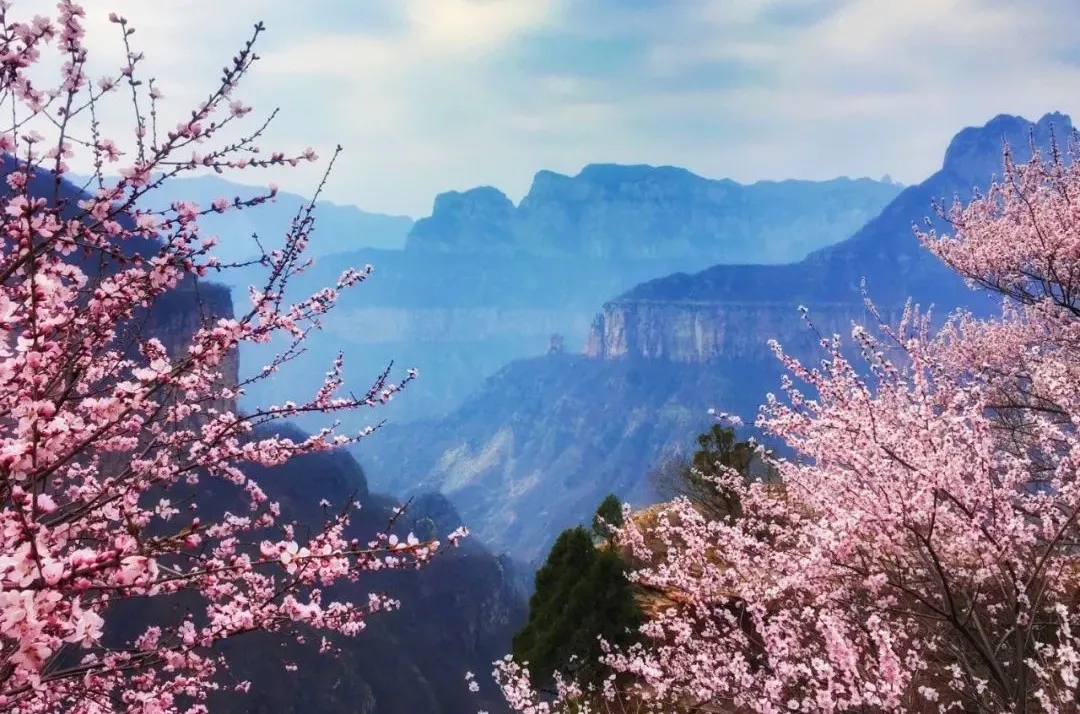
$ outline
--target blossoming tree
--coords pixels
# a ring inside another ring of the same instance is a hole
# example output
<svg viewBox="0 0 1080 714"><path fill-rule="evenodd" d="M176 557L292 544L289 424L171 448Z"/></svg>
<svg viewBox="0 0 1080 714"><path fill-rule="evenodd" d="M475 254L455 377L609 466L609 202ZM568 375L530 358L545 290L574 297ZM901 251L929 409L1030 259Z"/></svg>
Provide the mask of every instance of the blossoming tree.
<svg viewBox="0 0 1080 714"><path fill-rule="evenodd" d="M925 246L972 283L1003 295L1001 315L989 321L958 313L940 331L931 331L928 317L912 307L896 329L882 324L875 336L859 326L852 332L866 362L865 371L843 356L839 338L822 341L829 356L813 369L775 349L788 368L784 400L770 397L759 423L784 441L797 456L776 462L782 487L723 476L725 487L740 494L740 517L709 519L684 500L675 500L651 527L638 527L630 518L621 538L642 563L633 580L672 594L672 605L645 625L646 645L610 654L615 671L636 675L636 699L649 711L840 712L1076 712L1080 707L1080 363L1080 173L1076 141L1017 166L1006 150L1003 176L989 191L946 211L951 235L918 232ZM521 666L510 661L496 671L518 711L567 711L581 693L570 686L560 701L540 703L530 691Z"/></svg>
<svg viewBox="0 0 1080 714"><path fill-rule="evenodd" d="M359 633L368 614L397 604L376 594L359 602L335 602L323 593L334 583L357 580L364 571L424 562L440 544L381 534L359 543L348 530L352 503L333 504L321 528L301 529L245 473L244 464L278 465L295 456L342 446L363 436L336 435L330 427L299 441L267 435L273 422L305 412L330 412L378 406L402 388L383 374L366 394L341 396L342 360L332 364L324 385L309 401L236 413L234 404L243 389L228 367L241 343L264 343L281 334L291 344L255 378L267 376L298 352L308 331L343 291L368 277L370 269L345 271L337 285L291 304L284 299L285 284L307 265L302 256L313 222L310 206L295 217L282 248L263 255L266 282L249 292L250 307L237 316L208 316L179 349L139 329L163 298L194 287L204 275L227 268L213 257L214 238L201 234L198 220L212 211L247 210L272 197L274 192L249 200L223 198L203 207L181 202L162 212L141 211L145 197L173 176L195 170L251 169L316 160L311 149L298 156L257 152L264 124L240 138L223 139L250 111L234 95L238 83L257 59L252 46L262 26L225 69L219 86L171 131L158 130L162 97L152 80L142 81L128 21L112 14L127 60L113 75L95 82L88 76L82 7L61 0L56 17L17 20L9 3L0 1L0 148L6 185L0 201L0 713L204 712L208 692L220 685L220 643L247 632L287 632L299 624L347 635ZM127 602L176 601L188 603L174 620L150 623L133 639L118 646L107 645L111 611ZM105 137L99 118L104 101L120 92L131 105L134 136L127 147L120 137ZM203 484L232 490L239 507L208 517L197 496ZM63 181L70 161L81 153L96 166L96 179L84 194ZM53 86L39 84L48 56L60 56L60 75ZM104 181L103 171L110 163L120 180ZM174 495L186 489L197 497L185 504Z"/></svg>

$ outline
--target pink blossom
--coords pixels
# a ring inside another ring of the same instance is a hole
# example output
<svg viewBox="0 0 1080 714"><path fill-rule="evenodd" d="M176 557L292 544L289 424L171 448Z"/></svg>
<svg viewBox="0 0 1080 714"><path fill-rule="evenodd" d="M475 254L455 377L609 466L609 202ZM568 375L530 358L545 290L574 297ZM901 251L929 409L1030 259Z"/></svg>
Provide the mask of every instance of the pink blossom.
<svg viewBox="0 0 1080 714"><path fill-rule="evenodd" d="M286 249L264 258L268 277L249 312L233 316L208 316L168 346L143 330L143 311L218 265L215 238L201 234L198 222L209 211L252 210L275 193L248 201L216 200L208 210L183 200L160 214L133 210L160 185L159 177L205 166L220 171L314 158L254 151L259 128L242 141L219 135L223 112L238 124L250 110L226 98L253 62L251 52L240 52L217 88L166 141L153 139L144 96L161 97L152 81L140 79L142 54L131 48L120 70L91 87L83 71L86 57L82 7L60 0L54 17L17 21L3 4L3 87L14 111L0 131L0 152L21 144L0 197L0 267L6 273L0 295L0 713L163 714L200 711L209 692L222 685L220 643L251 630L296 637L295 622L352 637L362 632L369 613L398 605L381 597L353 602L325 602L321 592L337 583L357 581L366 571L423 564L438 547L410 536L392 544L385 533L363 548L349 535L351 505L302 528L248 474L253 463L270 468L300 456L352 444L361 437L325 429L298 441L257 435L290 415L376 407L409 383L382 379L360 396L341 394L343 359L331 365L323 388L287 408L265 407L240 416L235 401L243 388L229 368L242 344L286 340L292 348L270 360L270 374L301 346L306 332L358 278L289 303L282 295L284 280L302 267L307 234L295 226L286 236ZM104 162L119 162L120 182L61 206L29 194L30 176L66 171L65 162L80 154L101 173ZM137 632L133 647L116 648L102 638L115 603L174 597L181 592L196 611ZM102 135L88 113L121 84L136 91L134 136L129 149ZM177 493L209 481L239 505L238 512L208 517L205 503L181 501ZM54 107L76 107L94 128L77 137L79 123L41 115ZM198 167L180 158L200 141ZM128 43L132 31L125 19L113 13ZM123 248L132 243L148 247L135 258ZM26 131L25 126L39 126L51 136Z"/></svg>
<svg viewBox="0 0 1080 714"><path fill-rule="evenodd" d="M824 342L825 360L811 367L774 346L787 371L782 397L770 396L757 423L792 449L792 459L764 456L779 473L779 484L751 482L732 472L719 481L740 499L740 517L714 520L679 498L645 517L629 517L617 540L634 563L631 581L669 601L640 629L645 642L604 657L646 710L778 712L1076 712L1080 662L1080 431L1080 150L1071 141L1066 150L1016 166L1007 152L1003 178L982 196L945 212L954 234L917 233L927 248L975 285L1003 295L1001 315L983 321L961 311L935 332L927 315L909 305L899 325L853 326L850 338L862 361L852 359L840 337ZM512 661L501 663L495 672L509 705L517 712L580 712L583 693L564 686L552 701L542 701L529 682L527 669Z"/></svg>

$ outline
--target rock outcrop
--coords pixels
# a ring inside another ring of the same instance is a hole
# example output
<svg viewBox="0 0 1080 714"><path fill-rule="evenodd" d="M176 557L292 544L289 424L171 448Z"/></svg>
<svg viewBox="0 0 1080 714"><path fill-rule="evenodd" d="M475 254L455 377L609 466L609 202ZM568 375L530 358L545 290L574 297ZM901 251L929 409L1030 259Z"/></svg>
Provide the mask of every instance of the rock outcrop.
<svg viewBox="0 0 1080 714"><path fill-rule="evenodd" d="M660 301L638 300L610 302L595 318L585 343L584 354L590 358L619 359L631 356L684 363L706 363L716 361L765 361L772 355L767 340L776 339L788 350L804 355L814 348L819 338L802 322L790 303L728 301L724 302ZM874 319L866 306L850 302L816 303L810 315L815 327L824 335L846 334L854 321L864 325ZM892 325L900 315L896 309L885 309L882 316Z"/></svg>

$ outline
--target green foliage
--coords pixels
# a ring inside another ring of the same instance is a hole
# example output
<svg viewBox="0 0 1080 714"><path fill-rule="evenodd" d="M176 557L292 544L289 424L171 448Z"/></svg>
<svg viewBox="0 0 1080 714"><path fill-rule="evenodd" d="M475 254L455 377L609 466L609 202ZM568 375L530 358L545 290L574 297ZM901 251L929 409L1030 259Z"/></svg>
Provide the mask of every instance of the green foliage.
<svg viewBox="0 0 1080 714"><path fill-rule="evenodd" d="M757 456L753 446L747 441L737 441L734 429L714 424L709 431L697 437L698 449L689 461L684 458L678 458L667 461L651 474L651 479L660 496L665 499L677 496L685 496L708 516L717 519L729 516L737 518L742 512L737 494L719 485L715 480L723 468L733 469L745 478L768 478L772 475Z"/></svg>
<svg viewBox="0 0 1080 714"><path fill-rule="evenodd" d="M602 655L600 638L619 646L629 645L634 639L644 619L626 575L626 565L618 553L610 547L594 547L593 533L579 526L562 532L556 541L545 563L536 574L535 592L530 601L528 623L514 636L512 651L516 661L527 662L534 684L541 687L550 684L555 672L574 677L581 684L598 683L610 672L599 660ZM621 503L611 495L596 512L613 521L621 524Z"/></svg>
<svg viewBox="0 0 1080 714"><path fill-rule="evenodd" d="M595 537L606 540L611 538L612 530L620 527L624 524L621 500L613 494L609 494L601 503L594 514L592 526Z"/></svg>

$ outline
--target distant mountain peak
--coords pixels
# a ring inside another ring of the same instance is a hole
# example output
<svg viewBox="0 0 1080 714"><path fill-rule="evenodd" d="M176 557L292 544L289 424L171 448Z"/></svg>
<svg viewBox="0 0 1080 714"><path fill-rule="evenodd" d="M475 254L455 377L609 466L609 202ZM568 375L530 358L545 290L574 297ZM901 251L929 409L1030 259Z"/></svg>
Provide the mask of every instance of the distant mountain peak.
<svg viewBox="0 0 1080 714"><path fill-rule="evenodd" d="M488 185L482 185L462 191L451 190L438 194L434 200L433 213L448 210L455 210L465 205L481 205L502 210L513 210L514 206L512 201L498 188Z"/></svg>
<svg viewBox="0 0 1080 714"><path fill-rule="evenodd" d="M944 156L942 170L952 172L961 177L970 177L983 183L990 174L1001 174L1001 154L1004 143L1009 144L1015 159L1022 162L1031 158L1030 143L1032 132L1038 145L1046 146L1052 133L1062 142L1075 130L1069 116L1060 112L1049 112L1034 122L1021 116L1004 114L998 114L981 127L967 127L958 132L950 142Z"/></svg>

